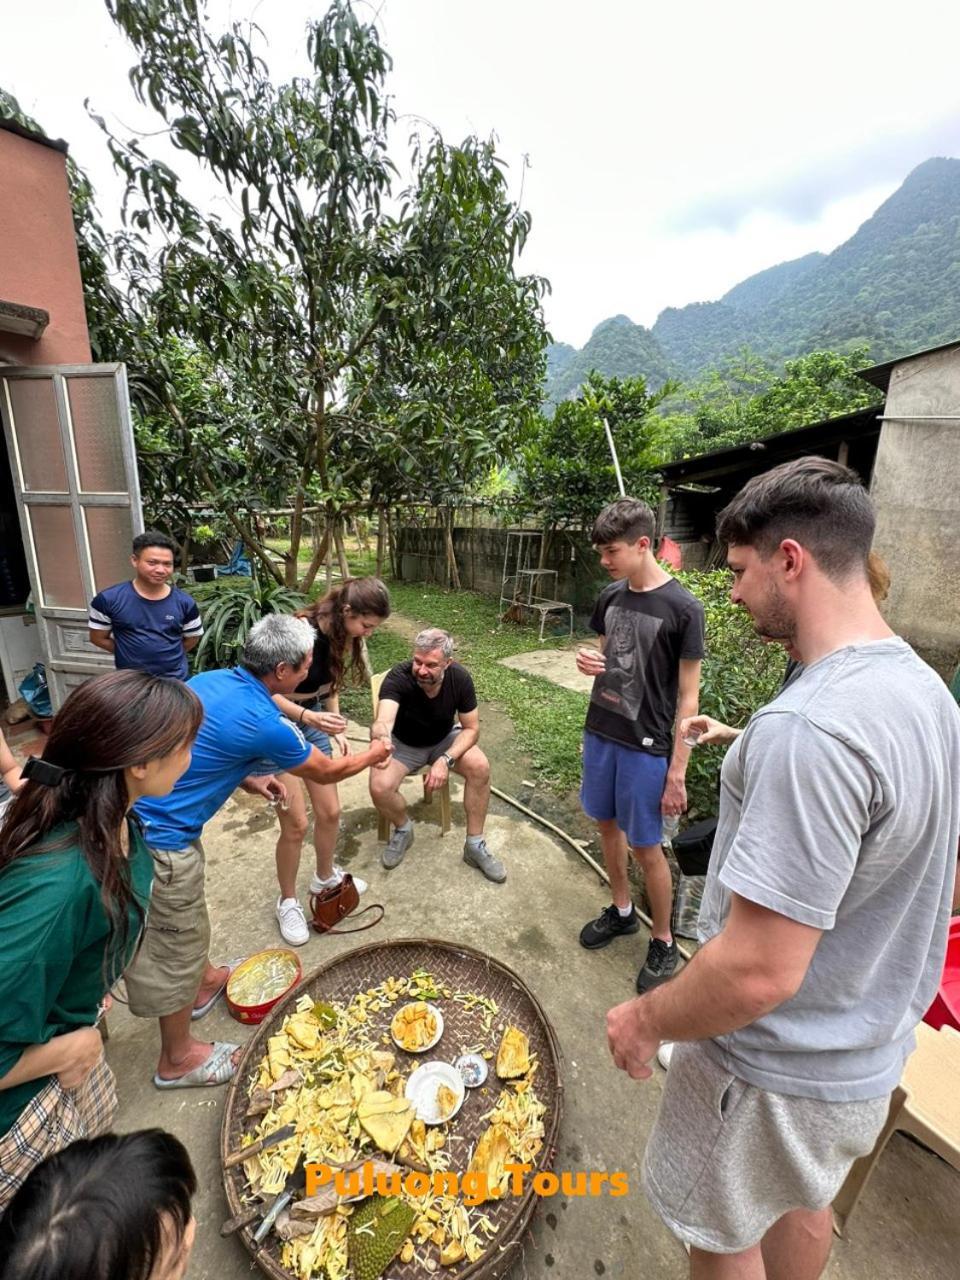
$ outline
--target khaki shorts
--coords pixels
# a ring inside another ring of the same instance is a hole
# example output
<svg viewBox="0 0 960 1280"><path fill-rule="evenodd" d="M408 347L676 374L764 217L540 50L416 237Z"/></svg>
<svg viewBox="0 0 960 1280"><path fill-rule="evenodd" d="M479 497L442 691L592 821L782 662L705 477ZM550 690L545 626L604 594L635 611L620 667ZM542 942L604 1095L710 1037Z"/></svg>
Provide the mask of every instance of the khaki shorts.
<svg viewBox="0 0 960 1280"><path fill-rule="evenodd" d="M204 853L199 839L180 851L150 849L154 862L154 879L142 943L124 977L130 1010L139 1017L160 1017L175 1013L193 1004L200 986L209 951L210 927L204 892Z"/></svg>
<svg viewBox="0 0 960 1280"><path fill-rule="evenodd" d="M644 1188L651 1202L672 1232L687 1244L715 1254L737 1253L756 1245L779 1218L793 1209L821 1210L833 1201L855 1159L871 1151L888 1114L889 1097L853 1102L832 1102L768 1092L741 1080L723 1068L701 1043L676 1043L668 1072L661 1105L647 1148L643 1171Z"/></svg>

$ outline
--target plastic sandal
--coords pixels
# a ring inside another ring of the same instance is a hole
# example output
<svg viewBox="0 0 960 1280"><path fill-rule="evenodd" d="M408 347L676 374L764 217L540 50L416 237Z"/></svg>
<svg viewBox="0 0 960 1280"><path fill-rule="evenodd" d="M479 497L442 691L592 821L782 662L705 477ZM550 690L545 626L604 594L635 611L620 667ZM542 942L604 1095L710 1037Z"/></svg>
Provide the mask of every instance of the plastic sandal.
<svg viewBox="0 0 960 1280"><path fill-rule="evenodd" d="M227 962L227 966L229 970L228 976L220 988L201 1006L191 1011L191 1020L196 1021L206 1016L225 993L230 976L242 961L243 957Z"/></svg>
<svg viewBox="0 0 960 1280"><path fill-rule="evenodd" d="M236 1069L231 1057L240 1046L226 1042L214 1042L212 1051L207 1060L181 1077L166 1080L155 1073L153 1080L155 1087L162 1090L196 1087L209 1087L224 1084L232 1078Z"/></svg>

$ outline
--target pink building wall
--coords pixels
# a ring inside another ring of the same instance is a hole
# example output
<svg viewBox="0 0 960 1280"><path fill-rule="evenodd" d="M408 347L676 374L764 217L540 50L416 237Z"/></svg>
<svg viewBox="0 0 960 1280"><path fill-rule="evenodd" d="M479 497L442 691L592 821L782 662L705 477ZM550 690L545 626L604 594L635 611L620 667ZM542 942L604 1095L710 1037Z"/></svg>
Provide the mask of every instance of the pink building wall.
<svg viewBox="0 0 960 1280"><path fill-rule="evenodd" d="M42 309L49 313L50 322L39 340L0 331L0 362L27 365L90 363L91 355L63 151L20 136L0 127L0 300Z"/></svg>

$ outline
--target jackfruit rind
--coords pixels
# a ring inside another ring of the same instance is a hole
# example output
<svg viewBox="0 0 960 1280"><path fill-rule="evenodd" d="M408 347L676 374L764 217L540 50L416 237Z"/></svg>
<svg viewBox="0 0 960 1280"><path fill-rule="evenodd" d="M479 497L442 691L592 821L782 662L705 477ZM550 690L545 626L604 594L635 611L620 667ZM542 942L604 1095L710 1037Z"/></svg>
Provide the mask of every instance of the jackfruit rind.
<svg viewBox="0 0 960 1280"><path fill-rule="evenodd" d="M377 1280L401 1249L417 1216L416 1210L401 1199L373 1196L361 1204L351 1216L348 1231L348 1255L355 1280Z"/></svg>
<svg viewBox="0 0 960 1280"><path fill-rule="evenodd" d="M526 1075L530 1068L529 1043L527 1036L518 1028L511 1025L506 1028L499 1048L496 1064L497 1076L502 1079L515 1079Z"/></svg>

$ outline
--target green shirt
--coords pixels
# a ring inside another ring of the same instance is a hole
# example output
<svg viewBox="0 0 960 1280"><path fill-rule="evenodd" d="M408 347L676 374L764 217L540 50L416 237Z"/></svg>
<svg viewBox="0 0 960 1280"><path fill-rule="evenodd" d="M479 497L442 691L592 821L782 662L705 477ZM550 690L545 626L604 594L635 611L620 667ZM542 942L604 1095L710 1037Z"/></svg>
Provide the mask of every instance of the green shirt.
<svg viewBox="0 0 960 1280"><path fill-rule="evenodd" d="M105 977L104 960L110 937L110 923L101 899L101 890L78 844L76 824L70 823L52 830L35 850L19 856L0 873L0 1079L8 1073L29 1046L46 1043L55 1036L94 1024L104 993L131 959L137 941L139 917L132 903L129 910L130 933L125 955L115 957ZM152 859L137 824L131 821L129 863L132 889L144 912L148 904L153 874ZM50 1081L47 1075L0 1092L0 1135L10 1129L25 1106Z"/></svg>

